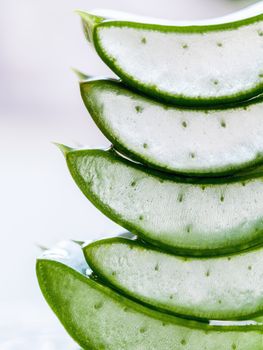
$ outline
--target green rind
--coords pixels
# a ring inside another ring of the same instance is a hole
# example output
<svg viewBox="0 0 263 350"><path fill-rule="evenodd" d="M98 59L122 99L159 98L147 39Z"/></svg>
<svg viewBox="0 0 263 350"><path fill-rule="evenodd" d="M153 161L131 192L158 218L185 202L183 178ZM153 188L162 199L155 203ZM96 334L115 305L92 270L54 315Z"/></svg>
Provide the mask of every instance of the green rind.
<svg viewBox="0 0 263 350"><path fill-rule="evenodd" d="M93 40L93 31L96 25L97 25L104 21L104 18L91 14L88 13L84 11L77 10L76 13L81 17L82 21L82 25L85 36L88 41L92 42Z"/></svg>
<svg viewBox="0 0 263 350"><path fill-rule="evenodd" d="M263 339L262 329L260 325L240 326L235 325L225 326L215 326L198 323L194 321L188 321L154 311L130 300L114 292L108 288L88 278L76 271L60 262L43 259L38 259L36 268L39 285L46 300L72 338L84 349L92 349L97 350L107 349L107 345L111 350L113 344L106 344L102 342L106 338L104 334L100 334L98 329L93 327L98 325L98 320L93 320L94 311L89 306L90 298L94 298L94 291L99 295L99 299L106 303L117 304L120 311L127 309L125 317L127 327L131 329L144 329L140 332L141 341L139 342L149 350L174 349L174 345L171 345L171 340L168 347L164 344L162 348L158 339L159 345L152 343L151 335L147 334L147 330L142 327L144 322L149 326L152 324L156 332L158 328L158 338L164 338L162 327L172 327L175 331L180 326L182 333L181 339L186 339L178 346L178 350L184 349L187 341L191 342L195 332L199 332L200 343L207 346L207 350L214 350L219 345L218 350L229 350L233 343L242 345L241 350L258 350L262 349ZM113 331L115 334L114 341L119 336L126 340L125 349L138 349L138 339L133 344L133 335L128 332L127 334L119 334L120 332L116 327L120 321L107 314L107 321L102 319L99 322L111 322ZM141 325L132 324L132 320L137 319L143 321ZM194 349L192 346L187 349L201 350L199 340ZM124 349L124 344L117 346L114 349L119 350ZM60 291L61 286L67 286L65 289ZM178 342L176 333L173 340ZM215 344L213 340L214 336L217 339ZM85 308L85 300L89 301ZM88 313L91 317L87 318ZM210 339L205 340L206 336ZM245 340L246 348L243 343ZM79 293L81 289L81 298ZM174 334L170 331L170 335ZM75 297L77 293L78 298Z"/></svg>
<svg viewBox="0 0 263 350"><path fill-rule="evenodd" d="M250 180L258 178L263 178L263 166L253 167L238 172L230 175L224 176L194 177L196 176L183 176L169 173L147 167L141 164L128 159L120 154L118 154L115 150L111 148L107 149L76 149L63 145L60 146L64 147L70 151L64 153L66 161L69 162L69 159L73 156L84 156L82 155L104 157L112 160L112 161L116 160L128 165L132 168L138 169L142 171L147 174L157 177L163 180L167 180L172 181L176 183L181 183L197 185L217 185L235 183L241 183Z"/></svg>
<svg viewBox="0 0 263 350"><path fill-rule="evenodd" d="M244 250L248 248L256 246L263 243L263 237L262 233L263 229L263 222L260 220L252 224L247 232L247 237L251 236L256 233L256 238L249 238L241 243L236 243L230 246L226 244L224 247L205 249L196 249L181 247L176 247L165 243L151 237L149 233L142 229L139 223L135 224L128 221L102 202L98 196L91 191L89 183L86 183L79 174L76 168L76 164L78 157L89 156L103 157L113 162L118 161L127 165L130 167L142 170L147 177L147 174L156 177L156 176L161 180L171 180L175 182L195 184L200 186L205 185L212 185L237 182L244 182L252 177L256 178L257 177L262 178L263 174L262 169L256 170L246 173L238 174L228 177L222 178L197 178L173 176L147 168L145 168L138 164L132 163L116 154L113 150L106 151L98 150L75 150L66 154L66 159L69 170L73 178L80 189L93 205L109 218L129 231L146 241L167 251L178 255L201 256L207 256L226 255L235 252Z"/></svg>
<svg viewBox="0 0 263 350"><path fill-rule="evenodd" d="M233 314L230 316L224 315L224 317L219 317L215 314L211 317L201 317L197 316L192 312L181 314L175 307L171 308L168 304L165 308L163 303L155 301L133 292L127 288L115 278L104 271L99 262L94 261L93 250L102 246L112 245L120 243L130 247L131 249L134 247L145 249L149 249L168 256L172 254L167 253L156 247L150 247L138 241L130 240L120 237L108 238L93 242L83 247L83 253L88 264L98 277L112 288L135 301L161 312L167 313L179 317L193 320L197 320L200 322L208 322L209 319L225 321L230 320L262 320L259 318L263 316L263 304L261 309L254 313L243 313L241 317ZM229 256L228 258L236 257L234 255L244 255L253 250L251 249ZM191 258L180 257L184 260L191 260ZM252 251L263 249L261 246ZM211 259L203 257L201 260L209 260ZM141 266L142 270L145 267Z"/></svg>
<svg viewBox="0 0 263 350"><path fill-rule="evenodd" d="M39 286L44 297L49 306L57 317L65 329L73 340L80 345L83 349L92 350L91 345L83 341L76 331L72 328L70 317L66 317L64 314L63 305L59 305L58 301L55 301L53 297L50 293L48 286L46 284L46 276L44 271L57 265L59 266L63 266L64 271L66 274L68 270L69 271L77 275L77 272L59 262L50 260L45 260L38 259L36 265L36 272Z"/></svg>
<svg viewBox="0 0 263 350"><path fill-rule="evenodd" d="M191 97L183 95L169 94L168 92L164 92L154 86L149 86L142 83L121 69L115 61L109 57L100 44L98 36L98 31L100 27L120 26L141 29L146 29L171 33L171 32L186 33L203 33L215 31L233 30L249 24L263 21L263 14L255 16L250 18L228 23L211 25L197 26L169 26L154 24L146 24L126 21L114 20L106 20L100 17L97 20L95 15L90 15L86 13L87 16L93 16L92 22L88 21L82 16L87 31L88 30L90 34L89 35L96 51L101 58L110 69L122 79L125 84L156 99L170 103L185 106L203 106L203 107L228 104L230 103L244 101L260 94L263 92L263 82L257 84L251 89L245 90L235 94L217 97Z"/></svg>
<svg viewBox="0 0 263 350"><path fill-rule="evenodd" d="M231 164L221 167L205 169L190 169L184 170L171 168L168 166L165 167L160 165L150 157L145 156L140 153L133 150L112 132L111 128L107 127L107 122L105 118L103 118L103 111L99 110L96 102L94 102L93 94L96 93L96 89L111 89L134 99L138 98L140 101L144 100L148 102L149 98L136 94L136 92L130 91L119 81L104 79L97 80L93 78L80 83L80 91L82 99L90 115L97 126L108 140L112 143L117 150L131 159L142 163L158 170L180 175L209 177L210 176L224 176L233 174L238 171L257 166L263 163L263 154L258 154L252 159L239 165L235 164ZM245 102L241 104L235 104L223 107L224 109L243 108L256 104L263 103L263 96ZM154 105L160 106L160 103L150 99L150 102ZM218 110L218 108L210 109L208 111ZM207 108L203 111L206 112Z"/></svg>
<svg viewBox="0 0 263 350"><path fill-rule="evenodd" d="M197 250L193 249L188 249L180 247L177 248L163 243L156 239L156 240L148 237L147 233L142 233L134 230L134 234L136 235L146 242L155 247L158 247L170 253L181 256L198 257L204 257L225 256L237 252L241 252L251 248L255 248L263 244L263 238L259 237L256 239L251 240L246 243L241 244L237 244L232 247L227 247L216 249L202 249ZM121 224L116 221L116 223Z"/></svg>

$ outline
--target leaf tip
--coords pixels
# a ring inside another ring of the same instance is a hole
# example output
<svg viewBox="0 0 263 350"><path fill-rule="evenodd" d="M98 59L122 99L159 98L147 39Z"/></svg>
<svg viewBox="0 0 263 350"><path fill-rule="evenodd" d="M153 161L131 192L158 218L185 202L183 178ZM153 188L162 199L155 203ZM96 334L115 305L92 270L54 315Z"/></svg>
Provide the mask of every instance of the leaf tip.
<svg viewBox="0 0 263 350"><path fill-rule="evenodd" d="M104 18L84 11L79 10L75 10L76 15L77 14L81 17L83 28L84 33L88 41L92 42L93 40L93 32L95 27L104 20Z"/></svg>
<svg viewBox="0 0 263 350"><path fill-rule="evenodd" d="M42 253L48 250L49 249L45 246L39 243L35 243L36 246Z"/></svg>
<svg viewBox="0 0 263 350"><path fill-rule="evenodd" d="M65 157L71 150L72 152L72 148L69 147L65 145L59 143L53 142L53 144L59 148L59 149L63 154Z"/></svg>
<svg viewBox="0 0 263 350"><path fill-rule="evenodd" d="M71 71L77 76L80 81L84 81L88 80L92 78L93 77L86 74L75 68L71 68Z"/></svg>

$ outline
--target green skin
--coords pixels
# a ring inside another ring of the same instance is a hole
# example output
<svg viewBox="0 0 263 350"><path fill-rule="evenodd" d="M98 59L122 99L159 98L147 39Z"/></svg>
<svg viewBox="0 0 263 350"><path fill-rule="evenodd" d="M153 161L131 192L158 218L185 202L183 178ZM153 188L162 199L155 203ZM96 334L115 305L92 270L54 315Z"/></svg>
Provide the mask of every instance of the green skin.
<svg viewBox="0 0 263 350"><path fill-rule="evenodd" d="M130 247L131 249L134 247L136 248L149 249L168 256L171 254L164 252L156 247L150 247L143 243L142 242L120 237L108 238L93 242L82 248L86 260L91 269L99 276L99 278L112 288L134 300L156 310L167 313L184 318L193 320L197 320L200 322L208 322L209 317L205 318L197 317L193 314L197 310L188 310L190 314L183 314L175 311L175 308L171 309L170 305L165 305L154 298L151 299L147 298L140 294L129 290L124 284L104 270L100 263L100 259L94 260L93 249L99 248L103 245L105 247L120 243ZM253 314L247 313L242 310L242 316L232 314L232 317L226 316L218 318L216 314L214 316L214 320L253 320L257 319L262 322L261 318L263 314L263 307L261 304L261 309ZM228 258L234 257L240 253L229 256ZM209 258L199 258L202 260L209 260ZM245 254L244 250L241 254ZM182 256L181 259L186 260ZM260 247L256 249L263 249ZM247 252L251 250L250 248Z"/></svg>
<svg viewBox="0 0 263 350"><path fill-rule="evenodd" d="M153 30L165 33L170 33L174 32L187 34L196 33L203 33L232 30L239 28L243 26L263 21L263 14L250 18L234 22L214 25L196 26L168 26L153 24L147 24L124 21L110 20L84 12L78 10L78 12L82 19L84 33L86 37L93 45L98 54L108 67L122 79L125 84L150 96L158 100L174 104L185 106L222 106L229 103L244 101L262 93L263 91L263 82L257 83L256 82L252 89L240 91L239 93L223 96L215 97L192 97L181 95L172 94L161 90L157 86L147 85L135 79L120 67L116 61L107 55L102 46L98 38L98 29L101 27L124 27Z"/></svg>
<svg viewBox="0 0 263 350"><path fill-rule="evenodd" d="M176 349L181 350L185 349L190 350L262 350L263 336L261 324L216 326L185 320L171 316L149 309L122 296L100 283L87 277L83 272L85 268L85 263L77 264L78 268L69 258L60 257L58 262L54 260L54 254L51 250L50 254L38 259L36 267L37 276L41 290L47 302L69 334L83 349L104 350L137 350L141 349L148 350L172 350ZM79 259L82 254L79 247L79 254L74 257Z"/></svg>
<svg viewBox="0 0 263 350"><path fill-rule="evenodd" d="M89 113L98 127L105 136L114 146L117 150L134 160L150 166L158 170L190 176L221 176L230 175L240 170L256 166L263 163L263 154L258 154L250 161L245 163L232 165L231 164L215 169L203 169L194 171L190 169L186 172L178 170L176 172L170 169L168 165L165 168L158 165L155 160L139 153L130 148L128 144L120 137L109 128L107 126L107 121L104 116L100 105L94 101L93 94L96 94L96 90L112 90L124 95L130 96L131 99L138 99L138 103L142 101L150 102L154 105L161 105L157 102L147 98L127 89L120 81L112 79L96 79L88 76L82 73L77 74L81 80L80 85L80 90L83 101ZM228 105L228 107L224 106L223 109L244 108L257 103L262 103L263 99L261 95L260 97L245 102L241 104ZM214 107L213 109L208 109L211 111L219 108ZM162 105L168 108L172 108L167 105ZM204 109L204 113L209 110Z"/></svg>
<svg viewBox="0 0 263 350"><path fill-rule="evenodd" d="M138 164L132 163L116 154L113 150L106 151L98 150L75 150L63 145L58 145L66 158L67 164L70 172L77 185L83 193L93 204L96 207L109 218L139 237L148 242L165 250L179 255L198 256L209 256L224 255L243 250L261 244L263 240L262 232L263 228L263 224L262 220L251 223L246 233L246 239L239 242L235 242L231 245L227 241L224 247L209 249L196 249L180 247L176 247L170 244L162 242L161 239L154 239L149 232L145 231L140 224L138 219L136 223L127 220L109 206L104 204L102 200L92 191L89 183L83 180L77 169L76 164L85 157L94 156L107 159L111 162L120 162L128 165L132 168L139 169L147 176L147 174L158 178L160 182L167 180L171 180L176 182L193 184L206 187L220 184L238 182L242 184L248 181L252 178L263 178L263 168L257 168L225 178L197 178L173 176L144 167ZM231 235L232 231L227 234Z"/></svg>

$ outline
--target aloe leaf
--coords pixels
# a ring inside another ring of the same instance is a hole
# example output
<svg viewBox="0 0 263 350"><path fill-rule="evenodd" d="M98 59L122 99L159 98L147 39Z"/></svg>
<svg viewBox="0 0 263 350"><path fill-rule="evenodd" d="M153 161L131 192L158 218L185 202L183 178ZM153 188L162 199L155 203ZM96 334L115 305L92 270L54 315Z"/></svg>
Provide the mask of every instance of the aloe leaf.
<svg viewBox="0 0 263 350"><path fill-rule="evenodd" d="M256 325L252 326L212 326L192 321L188 321L151 310L116 293L107 287L89 278L83 274L84 264L75 264L73 260L84 261L79 245L71 246L72 252L66 249L64 254L52 253L38 259L37 264L37 276L43 294L50 306L73 339L84 349L105 350L141 349L146 350L175 350L175 345L178 350L186 349L191 350L227 350L231 349L246 350L262 350L263 336L261 327Z"/></svg>
<svg viewBox="0 0 263 350"><path fill-rule="evenodd" d="M94 272L110 285L131 298L155 308L184 317L211 320L251 319L263 315L263 305L262 301L263 285L261 268L263 264L263 251L262 247L223 257L201 258L188 258L172 255L159 250L148 247L144 244L118 237L97 241L87 245L83 249L87 261Z"/></svg>
<svg viewBox="0 0 263 350"><path fill-rule="evenodd" d="M96 124L117 149L131 158L145 164L164 171L189 175L206 176L216 176L230 174L242 169L262 163L263 159L263 125L262 121L263 105L263 97L254 99L249 102L222 109L188 109L168 106L140 95L128 89L118 81L103 79L92 79L80 83L81 95L85 105Z"/></svg>
<svg viewBox="0 0 263 350"><path fill-rule="evenodd" d="M263 60L261 56L263 24L263 15L228 23L194 26L178 26L143 23L121 20L107 20L93 14L81 12L84 30L89 41L93 43L98 54L107 65L128 85L148 95L171 103L192 106L200 106L219 105L248 99L263 92L263 75L262 66Z"/></svg>
<svg viewBox="0 0 263 350"><path fill-rule="evenodd" d="M70 173L78 186L88 199L100 210L111 219L133 233L147 241L161 248L183 255L195 255L206 256L226 254L247 248L262 243L263 217L263 171L257 173L237 175L223 178L191 178L174 176L151 170L122 158L113 151L91 150L75 150L66 153L66 159Z"/></svg>

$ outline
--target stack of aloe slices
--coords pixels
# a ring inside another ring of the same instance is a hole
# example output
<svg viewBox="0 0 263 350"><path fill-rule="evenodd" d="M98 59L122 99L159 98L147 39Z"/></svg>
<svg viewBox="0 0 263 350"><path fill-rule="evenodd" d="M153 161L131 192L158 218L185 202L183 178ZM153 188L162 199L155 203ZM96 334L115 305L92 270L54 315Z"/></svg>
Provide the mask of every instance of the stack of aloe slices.
<svg viewBox="0 0 263 350"><path fill-rule="evenodd" d="M98 11L99 15L81 12L85 34L99 55L122 80L88 78L83 75L80 84L81 95L88 110L97 125L114 146L108 150L75 150L63 145L59 145L65 156L70 173L85 196L103 213L135 235L133 239L119 237L102 240L86 245L71 242L45 253L37 262L37 275L41 289L47 301L68 332L83 349L190 350L263 350L263 325L257 317L263 316L263 182L263 98L257 95L263 92L263 15L234 22L211 25L187 26L156 24L135 20L109 19L106 11Z"/></svg>

